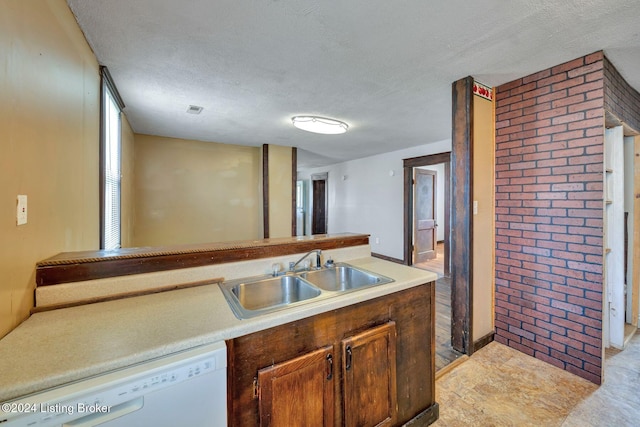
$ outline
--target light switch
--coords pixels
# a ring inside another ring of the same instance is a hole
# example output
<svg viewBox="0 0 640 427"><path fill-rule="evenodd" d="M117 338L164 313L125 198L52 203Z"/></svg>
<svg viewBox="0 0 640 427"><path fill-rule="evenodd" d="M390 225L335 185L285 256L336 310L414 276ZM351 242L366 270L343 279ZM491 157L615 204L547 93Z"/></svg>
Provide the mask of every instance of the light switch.
<svg viewBox="0 0 640 427"><path fill-rule="evenodd" d="M17 195L17 225L23 225L27 223L27 195Z"/></svg>
<svg viewBox="0 0 640 427"><path fill-rule="evenodd" d="M473 201L473 215L477 215L478 213L478 201Z"/></svg>

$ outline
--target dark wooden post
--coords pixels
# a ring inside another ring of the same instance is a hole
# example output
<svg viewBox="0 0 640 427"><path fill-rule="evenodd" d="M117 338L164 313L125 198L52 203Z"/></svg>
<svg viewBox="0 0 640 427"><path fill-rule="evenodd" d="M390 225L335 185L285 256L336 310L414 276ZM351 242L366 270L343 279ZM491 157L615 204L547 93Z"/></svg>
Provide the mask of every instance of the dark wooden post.
<svg viewBox="0 0 640 427"><path fill-rule="evenodd" d="M263 196L263 238L269 238L269 171L268 148L268 144L263 144L262 149L262 174Z"/></svg>
<svg viewBox="0 0 640 427"><path fill-rule="evenodd" d="M473 227L471 213L473 201L473 77L467 77L453 83L452 92L452 151L451 155L452 177L452 187L451 262L452 294L452 345L455 350L471 355L473 351L472 328L472 303L473 299L472 286L473 260Z"/></svg>

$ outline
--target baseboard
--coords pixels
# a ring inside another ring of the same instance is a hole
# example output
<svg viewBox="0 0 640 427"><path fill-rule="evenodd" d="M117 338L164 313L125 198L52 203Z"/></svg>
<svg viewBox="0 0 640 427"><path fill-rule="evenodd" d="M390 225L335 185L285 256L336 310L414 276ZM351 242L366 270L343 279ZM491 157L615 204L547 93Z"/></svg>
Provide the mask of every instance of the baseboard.
<svg viewBox="0 0 640 427"><path fill-rule="evenodd" d="M495 332L493 331L479 339L473 343L473 350L474 352L479 350L493 341L494 341L494 338Z"/></svg>
<svg viewBox="0 0 640 427"><path fill-rule="evenodd" d="M442 377L443 376L450 372L458 366L470 359L469 358L469 356L465 354L461 356L447 365L440 369L436 371L435 377L436 381Z"/></svg>
<svg viewBox="0 0 640 427"><path fill-rule="evenodd" d="M417 415L402 426L409 427L420 427L427 426L435 422L439 417L439 404L435 401L431 406L424 411Z"/></svg>
<svg viewBox="0 0 640 427"><path fill-rule="evenodd" d="M389 261L400 264L405 265L405 261L397 258L391 257L384 255L372 252L370 256L374 257L388 261Z"/></svg>

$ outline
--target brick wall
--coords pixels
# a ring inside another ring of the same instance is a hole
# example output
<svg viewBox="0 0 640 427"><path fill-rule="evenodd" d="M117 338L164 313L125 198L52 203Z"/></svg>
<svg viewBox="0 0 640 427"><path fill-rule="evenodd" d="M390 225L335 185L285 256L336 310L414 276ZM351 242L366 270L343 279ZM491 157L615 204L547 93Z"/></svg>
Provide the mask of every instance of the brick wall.
<svg viewBox="0 0 640 427"><path fill-rule="evenodd" d="M496 90L496 275L495 311L496 340L596 383L601 383L602 356L603 222L604 55L598 52L499 86Z"/></svg>
<svg viewBox="0 0 640 427"><path fill-rule="evenodd" d="M604 57L604 105L606 110L614 114L620 120L628 125L636 131L640 133L640 94L627 83L611 63Z"/></svg>

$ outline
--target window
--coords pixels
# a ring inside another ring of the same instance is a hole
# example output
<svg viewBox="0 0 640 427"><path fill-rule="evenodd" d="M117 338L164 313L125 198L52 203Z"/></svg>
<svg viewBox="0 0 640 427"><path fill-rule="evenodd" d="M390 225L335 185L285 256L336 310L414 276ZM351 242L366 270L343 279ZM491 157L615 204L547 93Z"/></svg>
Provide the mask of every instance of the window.
<svg viewBox="0 0 640 427"><path fill-rule="evenodd" d="M109 250L120 248L121 241L120 236L120 221L121 157L121 112L124 106L106 67L101 67L102 84L101 107L101 135L100 142L101 148L100 163L101 175L100 179L101 185L100 207L101 211L101 249Z"/></svg>

